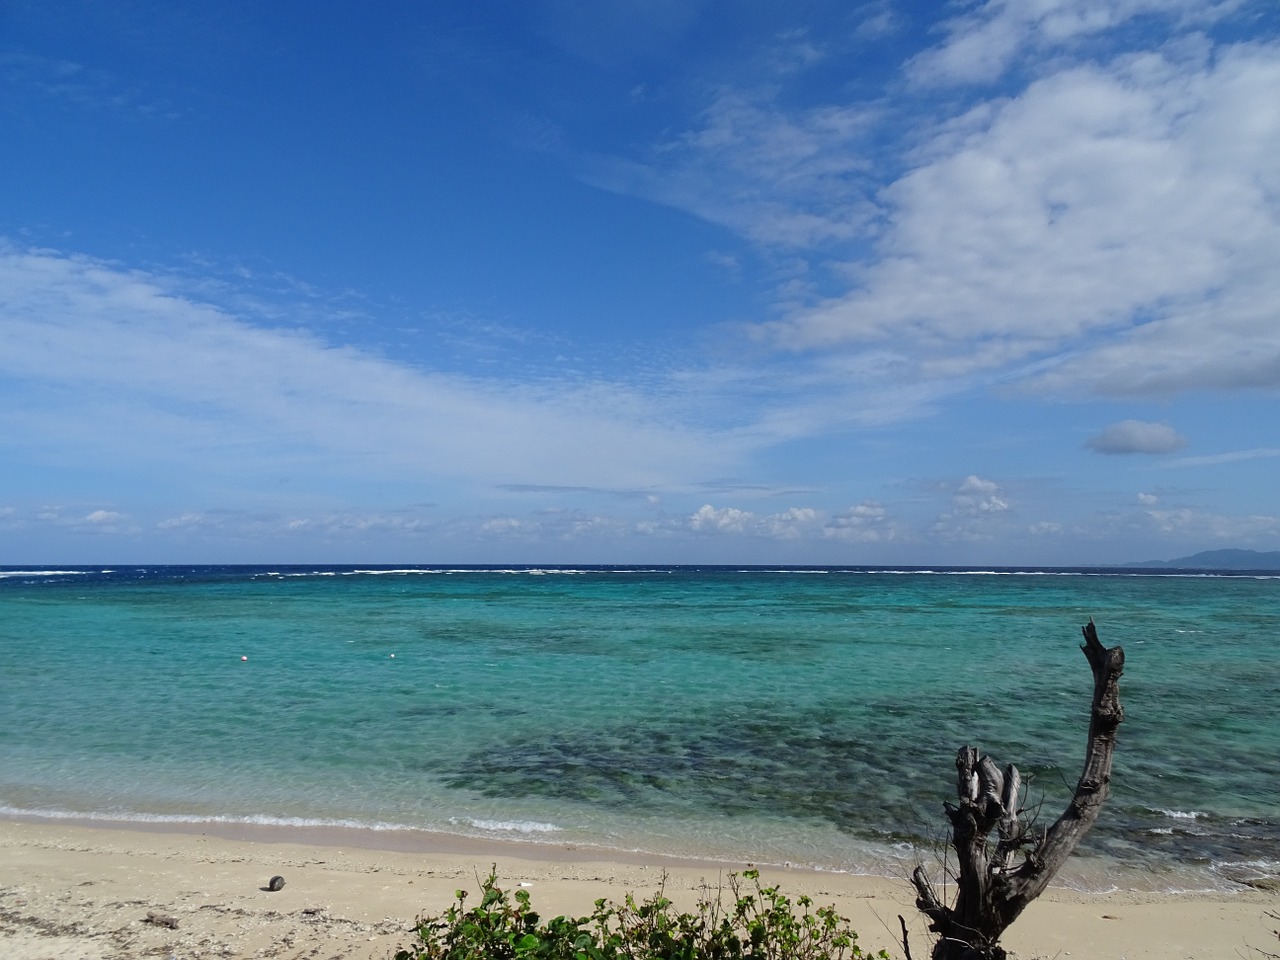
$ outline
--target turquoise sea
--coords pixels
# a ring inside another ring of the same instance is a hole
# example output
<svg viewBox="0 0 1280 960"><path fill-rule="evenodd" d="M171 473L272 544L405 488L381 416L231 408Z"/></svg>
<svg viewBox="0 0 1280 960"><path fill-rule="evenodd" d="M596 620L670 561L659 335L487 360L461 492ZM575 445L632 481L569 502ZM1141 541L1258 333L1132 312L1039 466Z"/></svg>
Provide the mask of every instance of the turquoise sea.
<svg viewBox="0 0 1280 960"><path fill-rule="evenodd" d="M394 828L678 856L902 875L939 845L958 746L971 742L1000 762L1017 762L1046 824L1058 814L1082 763L1092 679L1079 645L1081 625L1094 616L1103 643L1125 647L1124 707L1111 799L1062 881L1085 889L1238 889L1237 880L1280 874L1280 576L1151 573L1132 571L653 568L92 567L0 570L0 814L197 824L211 821Z"/></svg>

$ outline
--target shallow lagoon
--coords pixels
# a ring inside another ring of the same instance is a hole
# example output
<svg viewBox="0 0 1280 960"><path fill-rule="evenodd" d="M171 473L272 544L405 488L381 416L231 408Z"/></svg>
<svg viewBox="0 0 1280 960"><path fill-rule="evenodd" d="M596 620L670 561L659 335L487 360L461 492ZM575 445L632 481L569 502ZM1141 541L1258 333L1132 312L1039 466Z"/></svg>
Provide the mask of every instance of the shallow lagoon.
<svg viewBox="0 0 1280 960"><path fill-rule="evenodd" d="M1112 798L1066 880L1082 887L1229 888L1235 878L1280 871L1280 578L1136 575L1114 571L892 571L857 569L610 568L540 569L165 567L0 572L0 803L9 812L187 821L203 819L396 827L747 862L789 862L829 869L904 875L942 834L941 802L951 796L955 749L966 741L1022 769L1047 818L1057 814L1082 761L1091 677L1078 645L1080 625L1094 615L1104 644L1126 647L1125 706Z"/></svg>

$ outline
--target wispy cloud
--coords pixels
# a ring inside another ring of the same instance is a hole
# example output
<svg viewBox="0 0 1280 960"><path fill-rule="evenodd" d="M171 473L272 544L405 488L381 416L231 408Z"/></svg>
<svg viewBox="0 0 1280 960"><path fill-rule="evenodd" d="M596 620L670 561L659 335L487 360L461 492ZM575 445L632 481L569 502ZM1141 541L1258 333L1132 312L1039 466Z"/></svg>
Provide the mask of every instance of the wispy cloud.
<svg viewBox="0 0 1280 960"><path fill-rule="evenodd" d="M45 504L26 511L10 507L0 510L0 517L11 527L47 526L76 533L106 536L137 533L142 527L123 511L101 508L86 509L82 507L63 504Z"/></svg>
<svg viewBox="0 0 1280 960"><path fill-rule="evenodd" d="M137 83L131 83L104 70L93 68L77 62L25 53L0 53L0 88L8 98L39 98L75 108L141 120L173 120L181 117L181 111L169 100L156 96Z"/></svg>
<svg viewBox="0 0 1280 960"><path fill-rule="evenodd" d="M808 29L798 28L785 31L776 38L776 43L770 52L769 60L776 73L785 74L801 71L822 61L828 54L821 43L815 40Z"/></svg>
<svg viewBox="0 0 1280 960"><path fill-rule="evenodd" d="M901 30L903 22L890 0L873 0L859 8L855 16L854 36L862 40L876 42Z"/></svg>
<svg viewBox="0 0 1280 960"><path fill-rule="evenodd" d="M1273 542L1273 538L1280 535L1280 517L1264 514L1237 516L1227 515L1208 510L1188 508L1158 509L1153 508L1146 511L1146 521L1154 532L1166 536L1177 536L1185 542L1193 542L1252 546Z"/></svg>
<svg viewBox="0 0 1280 960"><path fill-rule="evenodd" d="M582 4L564 0L550 0L534 8L546 35L561 48L583 59L607 65L614 65L669 49L696 21L704 4L701 0L624 0L606 5Z"/></svg>
<svg viewBox="0 0 1280 960"><path fill-rule="evenodd" d="M767 88L749 91L724 86L715 93L694 127L656 147L648 160L596 157L584 174L595 185L621 193L636 194L726 226L764 246L807 248L862 235L876 212L869 198L875 187L866 153L877 110L864 106L820 106L797 112L786 110L775 101L776 90Z"/></svg>
<svg viewBox="0 0 1280 960"><path fill-rule="evenodd" d="M314 538L337 542L378 532L401 538L547 537L568 541L617 536L670 537L732 526L732 514L710 516L701 528L662 512L664 502L711 495L752 501L798 498L790 512L756 513L741 504L717 509L743 510L743 529L762 539L873 542L900 540L905 529L875 502L832 513L824 492L800 483L772 484L723 477L753 476L760 460L786 441L820 435L835 423L889 423L928 402L928 391L894 389L875 376L851 378L845 365L808 376L770 378L749 365L652 370L638 383L507 369L490 378L442 373L348 346L288 323L288 298L275 293L269 325L256 310L238 315L232 282L219 280L215 306L188 279L72 254L10 246L0 249L0 388L21 389L25 402L0 408L5 438L26 458L99 473L148 476L150 492L130 485L129 495L155 501L132 523L186 539ZM587 517L546 514L475 516L486 501L512 501L534 495L551 505L587 495L627 506ZM442 503L441 509L335 509L357 487L363 500ZM299 304L300 317L316 317L320 297L308 293ZM124 530L122 523L98 523L100 530Z"/></svg>
<svg viewBox="0 0 1280 960"><path fill-rule="evenodd" d="M1169 468L1212 466L1264 458L1270 458L1280 456L1280 448L1271 448L1267 447L1194 457L1177 458L1166 462L1162 465Z"/></svg>
<svg viewBox="0 0 1280 960"><path fill-rule="evenodd" d="M9 248L0 258L0 374L31 387L28 410L4 412L9 435L25 444L76 450L86 463L126 456L225 479L271 471L299 477L356 475L388 484L443 477L462 483L526 483L627 489L665 485L690 474L717 475L743 455L742 439L706 430L661 401L620 384L588 380L513 382L424 372L354 348L333 345L308 332L257 327L212 305L173 292L151 275L83 257Z"/></svg>
<svg viewBox="0 0 1280 960"><path fill-rule="evenodd" d="M655 495L650 491L613 489L568 485L510 484L502 484L499 488L513 493L546 494L578 493L624 500L651 500Z"/></svg>
<svg viewBox="0 0 1280 960"><path fill-rule="evenodd" d="M1244 0L1211 3L1204 0L1046 0L1034 3L1011 0L986 0L945 24L946 39L939 45L916 56L908 65L907 75L916 83L934 85L952 83L988 83L997 80L1010 68L1025 58L1046 59L1086 39L1095 38L1140 17L1158 18L1179 28L1206 26L1246 5Z"/></svg>

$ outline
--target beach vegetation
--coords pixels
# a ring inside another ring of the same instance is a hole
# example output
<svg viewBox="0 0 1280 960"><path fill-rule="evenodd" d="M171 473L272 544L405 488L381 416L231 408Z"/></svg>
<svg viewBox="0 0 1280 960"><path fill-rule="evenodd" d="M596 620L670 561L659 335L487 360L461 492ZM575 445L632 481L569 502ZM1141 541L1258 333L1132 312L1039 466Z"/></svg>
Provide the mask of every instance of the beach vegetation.
<svg viewBox="0 0 1280 960"><path fill-rule="evenodd" d="M717 887L704 886L692 911L679 910L661 889L641 902L629 893L621 904L604 899L596 899L592 913L576 918L560 916L544 921L532 906L530 893L522 888L509 892L498 885L495 869L480 882L480 901L468 907L466 890L457 890L457 901L441 914L418 919L415 944L395 954L395 960L878 960L888 960L888 954L863 952L847 919L837 913L834 906L816 907L807 895L793 901L776 887L763 885L757 870L748 868Z"/></svg>

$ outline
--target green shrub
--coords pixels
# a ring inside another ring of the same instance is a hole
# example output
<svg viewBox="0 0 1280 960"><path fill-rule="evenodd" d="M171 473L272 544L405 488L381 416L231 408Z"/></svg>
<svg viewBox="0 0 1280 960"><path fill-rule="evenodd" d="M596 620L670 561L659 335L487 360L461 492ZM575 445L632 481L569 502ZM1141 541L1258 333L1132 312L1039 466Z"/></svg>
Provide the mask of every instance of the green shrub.
<svg viewBox="0 0 1280 960"><path fill-rule="evenodd" d="M496 870L481 882L481 903L467 909L465 890L456 891L457 902L440 915L420 919L416 928L417 943L395 955L395 960L861 960L873 957L889 960L886 952L870 955L859 948L849 922L831 907L815 908L807 896L798 897L795 905L775 887L762 887L756 869L729 875L728 890L704 887L693 912L677 912L661 890L640 904L629 893L621 905L599 898L592 913L576 919L560 916L544 923L531 906L529 892L517 889L512 896L497 886Z"/></svg>

